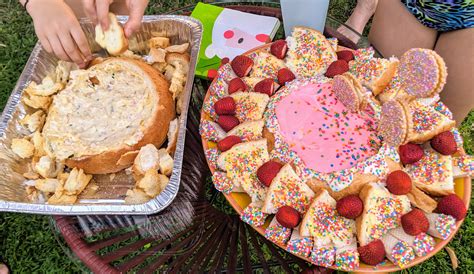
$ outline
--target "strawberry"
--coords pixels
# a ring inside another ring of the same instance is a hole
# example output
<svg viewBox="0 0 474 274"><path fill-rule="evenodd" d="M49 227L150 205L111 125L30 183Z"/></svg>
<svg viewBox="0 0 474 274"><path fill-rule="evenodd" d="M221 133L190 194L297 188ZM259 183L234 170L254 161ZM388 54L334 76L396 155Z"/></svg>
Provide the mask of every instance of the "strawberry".
<svg viewBox="0 0 474 274"><path fill-rule="evenodd" d="M279 163L274 161L268 161L258 168L257 172L257 176L260 182L264 185L268 187L269 187L273 179L278 173L282 167L283 166Z"/></svg>
<svg viewBox="0 0 474 274"><path fill-rule="evenodd" d="M236 107L234 99L231 97L225 97L215 102L214 107L216 114L221 115L234 115Z"/></svg>
<svg viewBox="0 0 474 274"><path fill-rule="evenodd" d="M284 227L288 228L292 228L296 227L299 223L301 219L300 213L297 210L290 206L283 206L278 209L278 210L276 214L276 218L279 223Z"/></svg>
<svg viewBox="0 0 474 274"><path fill-rule="evenodd" d="M438 204L436 209L435 212L453 216L457 221L461 220L465 217L467 212L466 207L463 201L455 194L451 194L441 198L438 202Z"/></svg>
<svg viewBox="0 0 474 274"><path fill-rule="evenodd" d="M229 61L230 61L228 57L224 57L221 61L221 65L223 65L229 63Z"/></svg>
<svg viewBox="0 0 474 274"><path fill-rule="evenodd" d="M454 154L457 150L457 146L453 133L450 131L445 131L441 133L432 138L430 142L431 147L438 152L443 155L450 155Z"/></svg>
<svg viewBox="0 0 474 274"><path fill-rule="evenodd" d="M278 71L278 83L282 86L286 84L286 83L291 81L295 79L296 78L294 74L287 68L283 68Z"/></svg>
<svg viewBox="0 0 474 274"><path fill-rule="evenodd" d="M228 136L219 141L217 144L218 149L222 152L224 152L230 149L235 145L242 142L242 141L239 136L231 135L229 136Z"/></svg>
<svg viewBox="0 0 474 274"><path fill-rule="evenodd" d="M243 55L239 55L234 58L231 62L231 66L237 76L242 77L244 77L248 75L248 74L251 70L254 63L252 59L247 56Z"/></svg>
<svg viewBox="0 0 474 274"><path fill-rule="evenodd" d="M348 50L344 50L336 53L337 55L338 60L343 60L349 63L349 61L354 60L354 56L352 52L353 51Z"/></svg>
<svg viewBox="0 0 474 274"><path fill-rule="evenodd" d="M342 216L349 219L354 219L361 215L362 214L363 208L363 203L361 199L356 195L348 195L337 201L336 208L337 212Z"/></svg>
<svg viewBox="0 0 474 274"><path fill-rule="evenodd" d="M255 92L264 93L270 96L273 94L274 88L274 82L272 79L268 78L268 79L261 80L261 81L257 83L254 87L254 90Z"/></svg>
<svg viewBox="0 0 474 274"><path fill-rule="evenodd" d="M231 94L240 91L245 91L247 90L247 86L244 81L240 78L236 77L229 82L228 89L228 93Z"/></svg>
<svg viewBox="0 0 474 274"><path fill-rule="evenodd" d="M364 246L362 246L358 247L358 251L360 260L366 264L371 265L376 265L380 263L384 260L385 256L385 250L383 242L379 239L377 239Z"/></svg>
<svg viewBox="0 0 474 274"><path fill-rule="evenodd" d="M278 40L274 42L273 42L271 46L270 51L273 55L279 59L284 59L288 48L285 40Z"/></svg>
<svg viewBox="0 0 474 274"><path fill-rule="evenodd" d="M337 75L343 74L349 70L349 67L347 62L343 60L336 60L330 64L325 74L326 77L330 77L331 78Z"/></svg>
<svg viewBox="0 0 474 274"><path fill-rule="evenodd" d="M386 186L388 190L392 193L396 195L404 195L410 192L412 187L412 182L410 176L405 172L401 170L397 170L388 174L386 181Z"/></svg>
<svg viewBox="0 0 474 274"><path fill-rule="evenodd" d="M429 222L423 211L419 209L415 208L409 212L403 215L402 214L401 221L402 227L405 232L406 233L410 235L415 236L421 233L425 233L428 231L429 227Z"/></svg>
<svg viewBox="0 0 474 274"><path fill-rule="evenodd" d="M417 144L410 143L403 145L399 146L399 153L401 161L404 164L412 164L418 161L424 156L424 152L422 147Z"/></svg>
<svg viewBox="0 0 474 274"><path fill-rule="evenodd" d="M221 127L223 129L227 132L234 128L235 127L240 124L239 120L235 117L230 115L220 115L217 121L217 122Z"/></svg>

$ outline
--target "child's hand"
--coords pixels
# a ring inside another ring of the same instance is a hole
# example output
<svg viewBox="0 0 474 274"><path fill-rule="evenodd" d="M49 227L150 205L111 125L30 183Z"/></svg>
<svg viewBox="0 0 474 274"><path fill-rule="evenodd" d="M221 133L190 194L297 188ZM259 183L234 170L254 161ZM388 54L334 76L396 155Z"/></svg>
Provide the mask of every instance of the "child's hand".
<svg viewBox="0 0 474 274"><path fill-rule="evenodd" d="M33 19L35 31L43 47L49 52L53 52L59 58L66 61L72 61L81 67L85 67L87 61L91 59L91 52L85 35L79 23L70 7L62 0L31 0L26 9Z"/></svg>
<svg viewBox="0 0 474 274"><path fill-rule="evenodd" d="M112 4L113 0L82 0L83 2L84 9L89 18L96 24L100 23L103 30L107 30L109 26L108 15L109 10L109 6ZM133 33L139 29L143 15L148 3L148 0L125 0L125 3L128 10L129 15L129 19L124 26L124 31L127 38L129 38Z"/></svg>

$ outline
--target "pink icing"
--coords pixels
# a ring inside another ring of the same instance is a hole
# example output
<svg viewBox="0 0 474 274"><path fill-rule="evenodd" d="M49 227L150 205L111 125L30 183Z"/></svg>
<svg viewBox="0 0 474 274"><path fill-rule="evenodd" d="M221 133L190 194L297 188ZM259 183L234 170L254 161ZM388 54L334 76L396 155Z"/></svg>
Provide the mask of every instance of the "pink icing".
<svg viewBox="0 0 474 274"><path fill-rule="evenodd" d="M308 84L293 91L279 102L276 107L276 114L282 136L291 149L303 160L306 166L318 172L327 172L339 171L354 166L357 162L362 161L377 153L381 143L377 137L374 121L367 116L348 111L344 105L338 100L332 91L332 82L320 84Z"/></svg>

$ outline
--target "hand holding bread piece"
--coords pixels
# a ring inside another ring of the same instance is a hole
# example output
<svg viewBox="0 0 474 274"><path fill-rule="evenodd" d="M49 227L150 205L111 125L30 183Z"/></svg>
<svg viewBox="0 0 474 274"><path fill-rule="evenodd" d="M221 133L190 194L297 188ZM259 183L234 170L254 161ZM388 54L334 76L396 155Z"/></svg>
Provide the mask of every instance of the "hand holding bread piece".
<svg viewBox="0 0 474 274"><path fill-rule="evenodd" d="M122 53L128 49L128 41L125 36L124 31L122 27L113 13L109 13L108 17L109 21L109 28L104 31L101 25L96 25L95 30L95 40L101 47L105 49L112 55L118 55Z"/></svg>

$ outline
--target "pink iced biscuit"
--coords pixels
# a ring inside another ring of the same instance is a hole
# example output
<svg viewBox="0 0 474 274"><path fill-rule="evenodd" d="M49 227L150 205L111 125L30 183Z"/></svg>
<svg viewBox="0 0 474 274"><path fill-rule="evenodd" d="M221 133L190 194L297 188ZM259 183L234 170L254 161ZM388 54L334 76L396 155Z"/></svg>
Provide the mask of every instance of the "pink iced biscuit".
<svg viewBox="0 0 474 274"><path fill-rule="evenodd" d="M315 84L311 83L301 87L282 99L276 106L276 114L282 136L291 149L302 159L307 167L319 172L331 172L349 168L377 153L380 144L376 131L373 127L374 121L369 118L348 111L346 107L337 99L332 91L332 83Z"/></svg>
<svg viewBox="0 0 474 274"><path fill-rule="evenodd" d="M360 107L360 102L359 97L353 86L351 86L350 82L342 75L337 75L332 79L334 79L333 84L333 90L338 100L342 102L350 111L357 112Z"/></svg>
<svg viewBox="0 0 474 274"><path fill-rule="evenodd" d="M440 91L444 85L446 76L443 72L443 68L445 71L445 66L444 62L434 51L420 48L414 48L404 53L401 58L398 70L403 88L405 89L407 93L418 98L429 97Z"/></svg>
<svg viewBox="0 0 474 274"><path fill-rule="evenodd" d="M407 117L404 109L400 102L396 100L392 100L387 102L382 106L380 122L379 123L379 131L381 135L388 144L394 146L398 146L402 144L406 140L408 131L407 122Z"/></svg>

